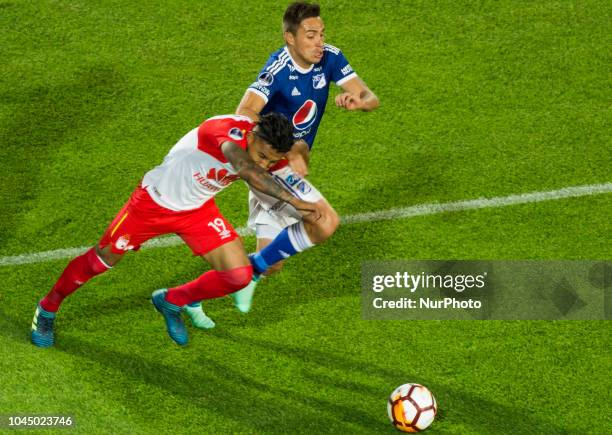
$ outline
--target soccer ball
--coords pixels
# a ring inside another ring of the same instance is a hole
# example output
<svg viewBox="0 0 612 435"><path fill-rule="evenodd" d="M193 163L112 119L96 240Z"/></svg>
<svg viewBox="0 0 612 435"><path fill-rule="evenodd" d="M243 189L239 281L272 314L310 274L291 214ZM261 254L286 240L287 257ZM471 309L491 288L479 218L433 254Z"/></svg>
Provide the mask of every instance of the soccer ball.
<svg viewBox="0 0 612 435"><path fill-rule="evenodd" d="M387 408L389 417L393 425L402 432L420 432L432 424L437 412L437 403L432 393L424 386L417 384L407 383L396 388L391 394L388 401Z"/></svg>

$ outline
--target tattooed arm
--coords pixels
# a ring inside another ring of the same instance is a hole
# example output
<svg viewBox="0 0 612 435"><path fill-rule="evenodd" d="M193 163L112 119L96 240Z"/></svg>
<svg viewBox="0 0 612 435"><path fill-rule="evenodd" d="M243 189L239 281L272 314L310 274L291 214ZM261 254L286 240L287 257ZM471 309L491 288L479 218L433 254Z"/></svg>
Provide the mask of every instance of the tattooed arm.
<svg viewBox="0 0 612 435"><path fill-rule="evenodd" d="M317 206L313 203L303 201L294 196L277 183L268 172L256 164L247 152L234 143L226 140L221 146L222 152L237 172L238 176L246 181L253 188L263 193L289 203L304 215L314 213L316 216L309 216L316 220L321 216Z"/></svg>

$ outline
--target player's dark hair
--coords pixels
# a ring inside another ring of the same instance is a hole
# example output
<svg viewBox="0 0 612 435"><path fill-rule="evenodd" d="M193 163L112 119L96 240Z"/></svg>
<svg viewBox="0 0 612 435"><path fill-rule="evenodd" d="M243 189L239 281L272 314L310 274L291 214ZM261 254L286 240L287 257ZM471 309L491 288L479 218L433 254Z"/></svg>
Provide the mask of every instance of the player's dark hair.
<svg viewBox="0 0 612 435"><path fill-rule="evenodd" d="M293 127L291 123L283 114L272 112L261 116L256 128L252 131L259 137L271 145L273 149L283 154L289 151L292 147L294 142L293 131Z"/></svg>
<svg viewBox="0 0 612 435"><path fill-rule="evenodd" d="M320 5L315 3L299 2L294 2L287 7L283 16L283 31L293 33L291 34L296 35L300 24L304 19L320 16Z"/></svg>

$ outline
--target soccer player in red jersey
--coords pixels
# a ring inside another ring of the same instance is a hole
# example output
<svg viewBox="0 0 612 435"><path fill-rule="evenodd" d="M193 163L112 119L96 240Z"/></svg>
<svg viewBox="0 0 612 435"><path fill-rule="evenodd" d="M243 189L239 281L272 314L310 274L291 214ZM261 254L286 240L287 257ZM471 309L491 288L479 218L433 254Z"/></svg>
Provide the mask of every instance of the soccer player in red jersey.
<svg viewBox="0 0 612 435"><path fill-rule="evenodd" d="M304 218L304 234L299 236L317 240L316 221L321 217L321 206L298 199L281 187L268 172L293 147L292 125L282 114L270 113L255 123L245 116L230 115L210 118L182 138L169 152L162 164L147 172L140 184L109 226L97 245L71 261L49 293L39 302L32 324L31 341L38 347L48 347L54 344L53 322L62 301L89 280L115 266L128 251L139 249L142 243L161 234L177 233L196 255L200 256L214 268L192 281L174 288L156 290L152 296L153 305L164 317L169 335L179 345L187 344L188 336L180 315L183 306L192 302L224 296L243 288L251 281L253 270L240 239L231 224L225 219L216 206L214 196L238 178L243 178L250 186L292 205Z"/></svg>

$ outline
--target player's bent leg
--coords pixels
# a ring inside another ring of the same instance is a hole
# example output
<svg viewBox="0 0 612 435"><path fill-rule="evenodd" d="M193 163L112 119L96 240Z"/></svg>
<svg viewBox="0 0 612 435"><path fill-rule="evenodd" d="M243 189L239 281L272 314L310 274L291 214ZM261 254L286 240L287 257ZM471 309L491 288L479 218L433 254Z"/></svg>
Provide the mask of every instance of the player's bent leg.
<svg viewBox="0 0 612 435"><path fill-rule="evenodd" d="M235 307L242 313L247 314L251 309L255 290L261 279L274 273L280 271L284 263L282 260L270 267L263 275L254 274L252 279L247 286L231 294ZM273 241L273 239L267 238L258 238L256 250L259 252ZM275 235L278 234L279 230L275 230Z"/></svg>
<svg viewBox="0 0 612 435"><path fill-rule="evenodd" d="M278 272L282 269L284 261L279 261L268 268L266 272L260 275L254 273L253 278L249 284L244 288L231 294L234 304L239 311L246 314L251 310L255 290L262 278ZM276 225L262 224L256 224L257 243L255 252L259 252L272 242L275 237L283 230Z"/></svg>
<svg viewBox="0 0 612 435"><path fill-rule="evenodd" d="M64 270L62 274L49 293L42 299L40 303L43 309L49 312L57 312L63 300L74 292L92 278L108 270L119 261L121 257L111 260L99 251L98 247L94 247L72 260Z"/></svg>
<svg viewBox="0 0 612 435"><path fill-rule="evenodd" d="M323 199L317 202L321 205L322 211L322 215L320 219L316 221L312 221L307 219L304 220L304 225L311 242L317 245L322 243L333 235L340 223L340 218L336 212L326 200Z"/></svg>
<svg viewBox="0 0 612 435"><path fill-rule="evenodd" d="M254 271L254 278L246 288L232 294L236 306L242 312L248 312L251 308L254 292L259 278L276 273L282 269L285 259L314 245L322 243L334 233L340 223L340 219L335 211L319 191L306 180L302 180L288 167L275 174L286 181L282 184L303 200L318 203L323 216L316 221L302 220L298 211L290 207L285 207L278 210L274 210L278 201L252 189L249 195L249 226L257 231L257 253L250 256Z"/></svg>
<svg viewBox="0 0 612 435"><path fill-rule="evenodd" d="M324 241L332 235L338 227L340 220L336 212L325 199L321 197L320 208L323 214L319 220L310 222L301 220L281 230L277 229L275 225L257 224L257 253L249 257L253 266L254 278L247 287L233 294L234 303L239 310L244 313L251 309L254 292L260 278L278 272L282 267L285 259ZM263 235L268 237L259 237Z"/></svg>
<svg viewBox="0 0 612 435"><path fill-rule="evenodd" d="M284 265L284 259L274 264L269 266L268 270L261 276L269 276L274 274L280 272L280 271ZM258 238L256 245L256 252L260 252L265 248L271 243L273 242L273 239L265 238Z"/></svg>
<svg viewBox="0 0 612 435"><path fill-rule="evenodd" d="M230 242L224 244L202 256L204 260L208 262L218 272L229 271L250 265L249 261L240 238L236 238Z"/></svg>
<svg viewBox="0 0 612 435"><path fill-rule="evenodd" d="M254 274L250 283L244 288L236 292L231 294L234 304L239 311L246 314L251 310L255 290L259 283L264 277L269 276L280 271L285 261L280 261L269 267L263 274ZM257 224L257 241L256 252L259 252L272 242L275 237L283 230L275 226L262 224ZM264 234L266 237L260 237L260 234Z"/></svg>
<svg viewBox="0 0 612 435"><path fill-rule="evenodd" d="M316 244L320 244L332 235L338 227L340 221L337 214L324 198L318 201L321 211L321 218L315 221L306 218L286 227L278 235L272 242L259 252L251 256L250 259L256 274L264 274L275 264L296 254L310 248Z"/></svg>
<svg viewBox="0 0 612 435"><path fill-rule="evenodd" d="M252 278L252 268L239 238L223 245L202 256L214 269L207 272L189 283L170 289L167 297L168 301L181 306L206 299L212 299L228 295L246 286Z"/></svg>
<svg viewBox="0 0 612 435"><path fill-rule="evenodd" d="M31 331L31 340L33 344L39 347L51 347L54 343L54 320L62 302L84 284L94 277L106 271L119 261L122 256L118 256L112 259L106 256L96 247L90 249L86 252L72 260L64 270L62 274L49 293L39 302L32 322Z"/></svg>
<svg viewBox="0 0 612 435"><path fill-rule="evenodd" d="M193 281L169 290L165 300L169 303L182 308L190 317L194 326L206 329L209 324L204 318L210 319L195 303L205 299L218 298L232 293L246 286L252 278L252 268L239 238L223 245L204 255L203 258L213 266L214 270L210 270Z"/></svg>

